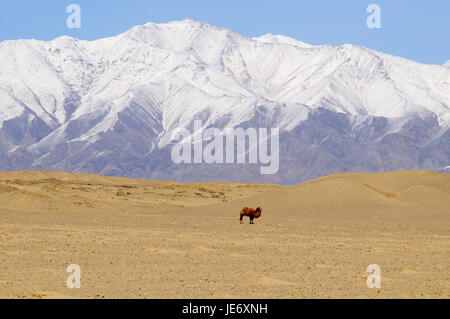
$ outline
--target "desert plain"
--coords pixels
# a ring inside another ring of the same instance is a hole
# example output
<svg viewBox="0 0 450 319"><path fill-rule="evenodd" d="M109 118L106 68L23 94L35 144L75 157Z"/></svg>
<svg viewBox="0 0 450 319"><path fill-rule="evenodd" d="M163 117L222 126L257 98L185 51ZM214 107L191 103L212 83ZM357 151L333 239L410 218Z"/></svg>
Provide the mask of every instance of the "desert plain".
<svg viewBox="0 0 450 319"><path fill-rule="evenodd" d="M450 174L427 171L407 171L367 174L338 174L292 186L231 183L183 183L105 177L96 175L38 171L0 172L0 298L450 298ZM239 212L243 206L263 208L262 216L251 226L247 218L242 226L239 222ZM378 264L381 270L381 289L368 289L366 282L369 264ZM81 288L69 289L66 284L69 264L77 264L81 270Z"/></svg>

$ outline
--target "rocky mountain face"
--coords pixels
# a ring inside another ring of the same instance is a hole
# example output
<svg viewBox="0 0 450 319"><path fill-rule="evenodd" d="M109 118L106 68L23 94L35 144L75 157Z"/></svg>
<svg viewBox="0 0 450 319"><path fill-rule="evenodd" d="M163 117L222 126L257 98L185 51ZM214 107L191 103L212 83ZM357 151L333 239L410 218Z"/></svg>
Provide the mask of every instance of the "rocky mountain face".
<svg viewBox="0 0 450 319"><path fill-rule="evenodd" d="M426 65L354 45L330 46L312 46L290 38L270 34L257 38L246 38L229 30L190 20L163 24L148 24L136 27L118 36L89 42L66 37L47 42L28 40L3 41L0 46L0 170L46 169L130 177L190 181L235 181L292 184L336 172L371 172L410 169L442 170L450 165L450 68L446 65ZM201 120L205 128L280 128L279 171L272 175L261 175L260 164L177 164L172 161L173 131L182 128L192 129L194 120Z"/></svg>

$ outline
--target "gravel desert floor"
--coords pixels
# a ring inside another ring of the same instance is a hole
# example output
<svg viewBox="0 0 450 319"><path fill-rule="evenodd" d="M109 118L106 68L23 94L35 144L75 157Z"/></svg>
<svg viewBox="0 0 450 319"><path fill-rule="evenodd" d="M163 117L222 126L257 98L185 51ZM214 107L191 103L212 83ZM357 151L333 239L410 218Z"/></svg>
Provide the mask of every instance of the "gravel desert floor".
<svg viewBox="0 0 450 319"><path fill-rule="evenodd" d="M409 171L369 174L339 174L288 187L256 184L204 183L187 184L53 172L0 172L0 298L450 298L450 175L426 171ZM241 226L238 214L243 206L262 207L262 216L251 226L247 218ZM69 264L77 264L81 270L81 289L69 289L66 284ZM369 289L366 283L370 263L381 267L381 289Z"/></svg>

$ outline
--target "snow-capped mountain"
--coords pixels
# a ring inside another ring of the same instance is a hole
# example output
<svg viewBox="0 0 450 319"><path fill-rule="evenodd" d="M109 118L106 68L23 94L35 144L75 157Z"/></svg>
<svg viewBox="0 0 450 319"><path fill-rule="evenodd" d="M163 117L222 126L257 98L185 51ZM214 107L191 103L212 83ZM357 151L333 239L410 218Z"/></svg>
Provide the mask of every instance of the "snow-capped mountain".
<svg viewBox="0 0 450 319"><path fill-rule="evenodd" d="M450 68L438 65L426 65L354 45L330 46L313 46L287 37L269 34L256 38L247 38L229 30L190 20L138 26L118 36L87 42L64 36L49 42L30 40L3 41L0 45L0 169L48 169L189 181L202 180L264 181L288 184L331 173L343 171L373 171L416 168L440 169L450 163ZM171 136L174 129L191 126L194 119L202 119L205 127L279 127L282 132L280 170L276 176L259 176L259 170L251 165L177 165L170 161Z"/></svg>

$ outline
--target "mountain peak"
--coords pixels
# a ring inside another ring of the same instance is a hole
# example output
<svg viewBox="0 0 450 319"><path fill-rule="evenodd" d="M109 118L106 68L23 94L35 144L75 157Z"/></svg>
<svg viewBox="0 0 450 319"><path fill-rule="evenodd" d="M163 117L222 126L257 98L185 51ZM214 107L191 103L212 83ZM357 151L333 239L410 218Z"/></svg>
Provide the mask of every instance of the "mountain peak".
<svg viewBox="0 0 450 319"><path fill-rule="evenodd" d="M217 50L221 50L228 36L232 34L235 38L242 37L236 33L226 28L214 26L203 22L194 20L190 18L185 18L187 19L158 24L150 22L146 24L134 27L121 35L122 38L140 43L144 43L152 46L167 50L172 50L176 52L181 52L187 50L197 50L211 51L206 55L218 55Z"/></svg>
<svg viewBox="0 0 450 319"><path fill-rule="evenodd" d="M150 27L150 26L155 27L164 28L179 27L186 28L184 27L198 28L207 27L217 29L223 29L223 28L212 25L202 21L192 19L192 18L189 17L181 20L176 20L165 22L159 23L149 22L143 25L137 26L133 28Z"/></svg>

